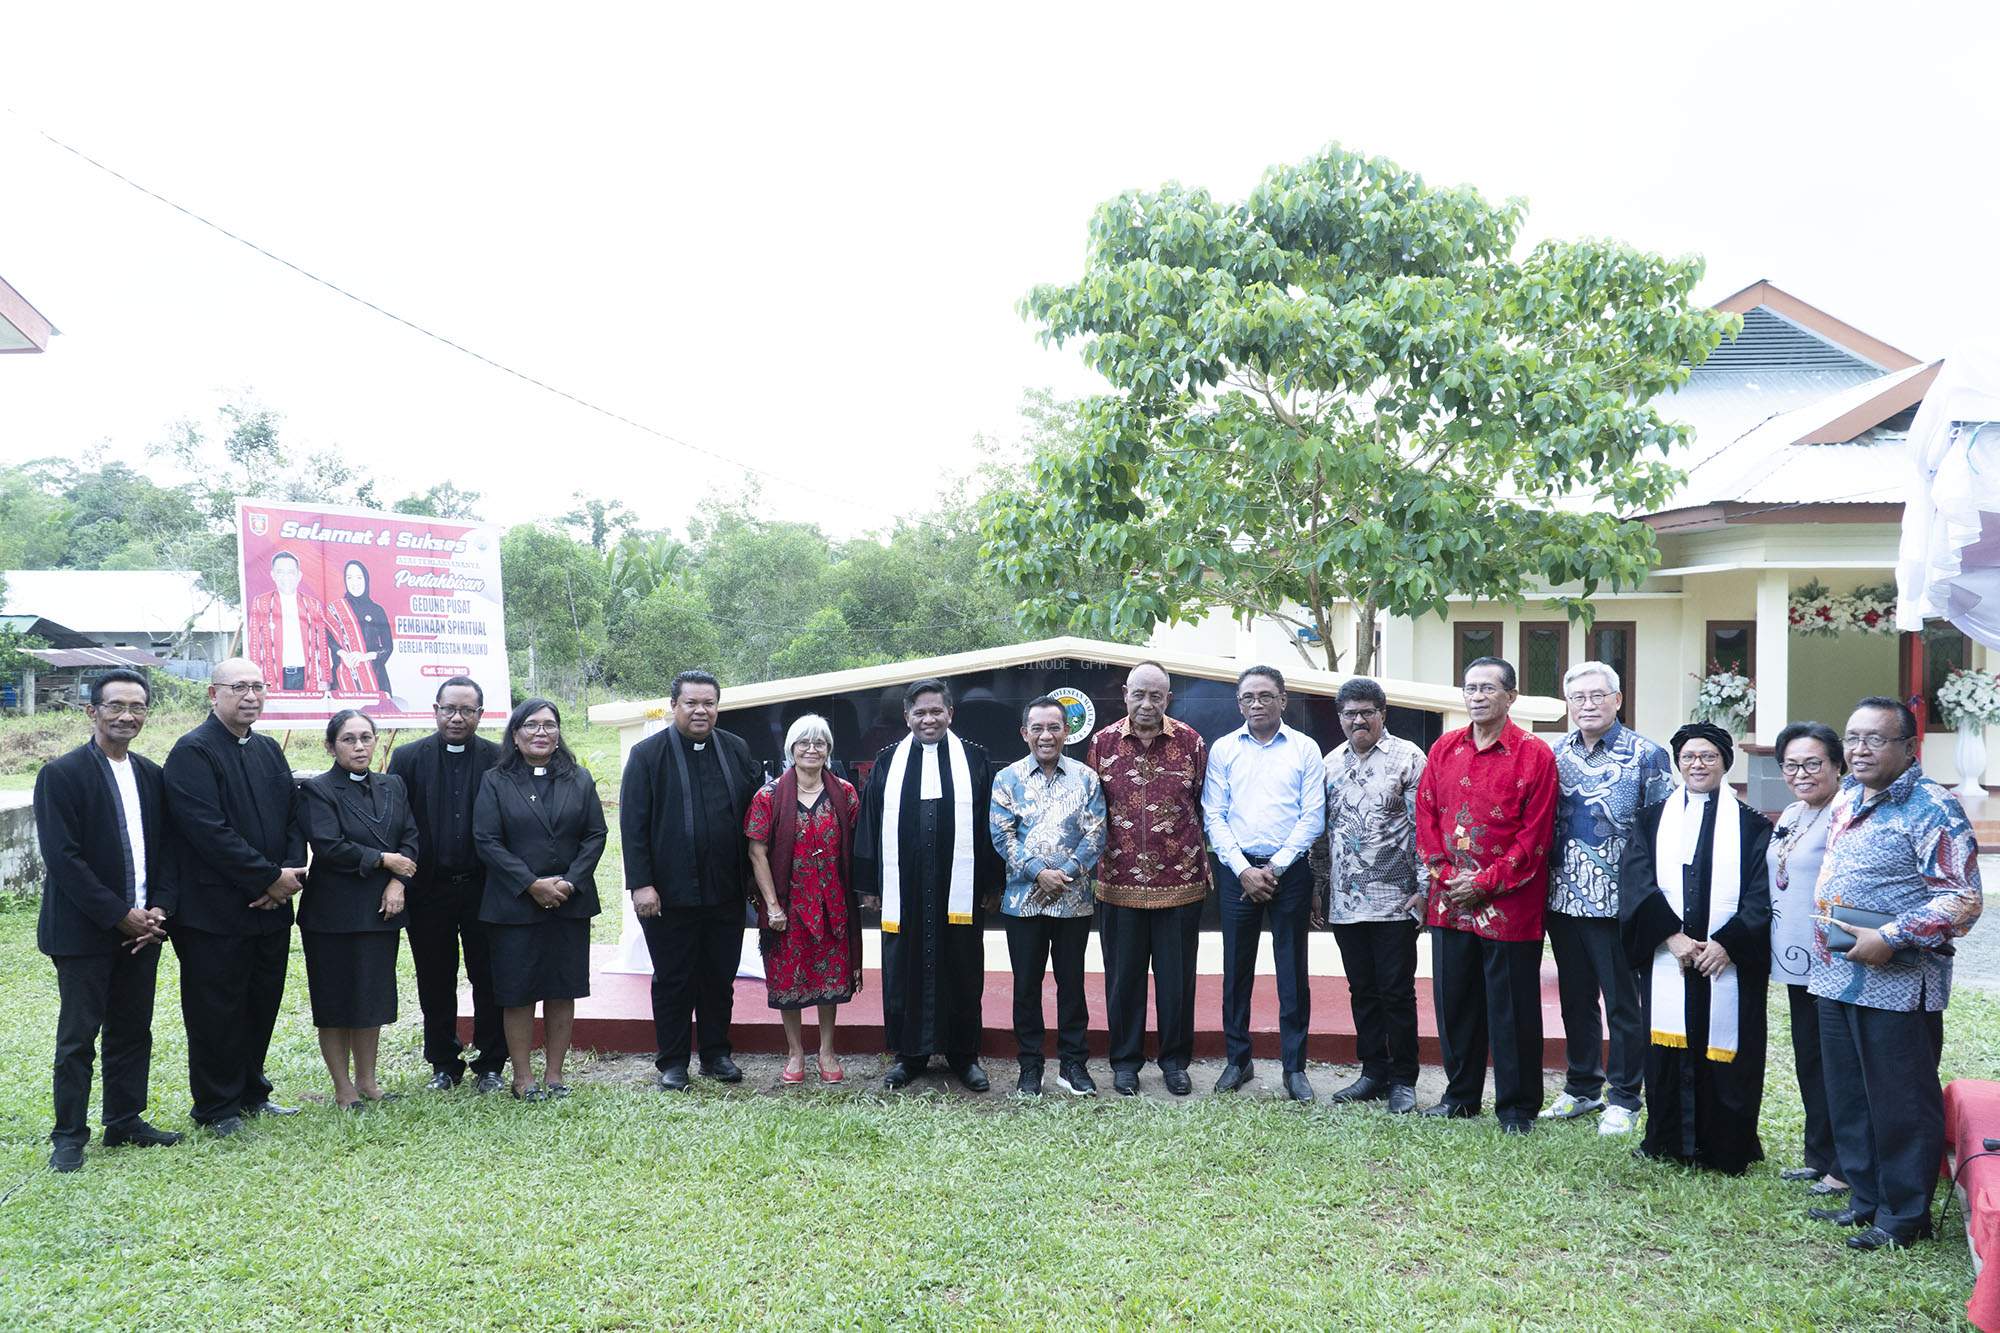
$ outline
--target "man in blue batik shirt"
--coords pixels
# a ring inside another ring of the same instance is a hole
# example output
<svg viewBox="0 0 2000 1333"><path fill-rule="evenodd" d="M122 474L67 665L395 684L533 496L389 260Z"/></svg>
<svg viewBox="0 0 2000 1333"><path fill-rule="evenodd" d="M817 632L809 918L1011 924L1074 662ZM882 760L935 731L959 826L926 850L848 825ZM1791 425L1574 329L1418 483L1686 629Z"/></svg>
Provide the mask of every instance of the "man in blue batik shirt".
<svg viewBox="0 0 2000 1333"><path fill-rule="evenodd" d="M1587 660L1565 674L1564 691L1574 729L1553 747L1559 771L1559 791L1545 930L1554 952L1567 1050L1565 1090L1540 1117L1567 1120L1602 1111L1600 1135L1630 1133L1639 1104L1648 1039L1636 974L1627 964L1619 942L1617 885L1620 859L1637 813L1673 790L1671 764L1666 750L1618 723L1622 695L1618 673L1607 664ZM1600 995L1610 1030L1610 1059L1607 1071L1599 1012Z"/></svg>

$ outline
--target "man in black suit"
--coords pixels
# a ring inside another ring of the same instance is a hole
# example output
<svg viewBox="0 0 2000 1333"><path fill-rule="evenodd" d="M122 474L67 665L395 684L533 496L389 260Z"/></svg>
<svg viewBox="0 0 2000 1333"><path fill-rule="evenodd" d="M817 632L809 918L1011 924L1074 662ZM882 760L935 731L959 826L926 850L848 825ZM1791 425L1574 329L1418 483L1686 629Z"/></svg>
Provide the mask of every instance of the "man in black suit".
<svg viewBox="0 0 2000 1333"><path fill-rule="evenodd" d="M254 662L237 657L215 667L208 689L212 715L176 742L164 766L166 809L179 840L181 891L170 933L181 968L181 1003L187 1035L194 1122L223 1137L242 1129L242 1116L296 1114L273 1101L263 1066L283 994L289 958L294 896L302 885L306 862L306 839L295 780L278 743L251 730L263 709L268 684Z"/></svg>
<svg viewBox="0 0 2000 1333"><path fill-rule="evenodd" d="M156 973L165 920L175 907L173 871L166 865L161 769L128 749L144 726L151 693L144 675L119 668L93 682L86 712L92 723L92 739L44 767L36 777L33 800L37 834L47 873L38 922L38 947L55 962L60 1003L55 1054L52 1170L64 1172L79 1170L90 1134L88 1112L96 1039L103 1032L103 1117L105 1145L171 1146L182 1137L145 1122Z"/></svg>
<svg viewBox="0 0 2000 1333"><path fill-rule="evenodd" d="M426 1087L442 1092L458 1085L468 1069L456 1028L460 942L473 995L476 1090L482 1094L500 1090L507 1054L500 1009L494 1000L488 943L478 915L484 893L485 871L473 845L473 807L482 779L498 759L498 746L475 735L483 707L483 692L477 682L463 675L446 680L436 693L436 734L394 751L388 771L404 780L424 851L408 893L408 936L423 1017L423 1056L435 1072Z"/></svg>
<svg viewBox="0 0 2000 1333"><path fill-rule="evenodd" d="M620 811L625 876L654 967L652 990L661 1089L687 1091L691 1013L704 1076L726 1083L740 1082L741 1072L732 1059L729 1032L750 881L743 817L763 777L742 738L715 728L720 690L715 677L703 671L682 671L671 686L672 726L634 745L621 782Z"/></svg>

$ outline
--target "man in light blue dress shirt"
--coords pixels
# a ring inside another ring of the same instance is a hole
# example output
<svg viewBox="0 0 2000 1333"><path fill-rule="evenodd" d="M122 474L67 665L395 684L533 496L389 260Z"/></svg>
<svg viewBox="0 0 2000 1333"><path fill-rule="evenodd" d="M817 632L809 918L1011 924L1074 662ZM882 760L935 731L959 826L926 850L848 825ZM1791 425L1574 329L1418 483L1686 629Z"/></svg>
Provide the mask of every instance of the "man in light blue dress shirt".
<svg viewBox="0 0 2000 1333"><path fill-rule="evenodd" d="M1325 826L1325 768L1316 742L1282 722L1287 697L1283 677L1275 668L1254 665L1239 676L1236 696L1246 726L1218 739L1211 748L1202 801L1205 827L1216 863L1224 949L1223 1020L1228 1063L1214 1091L1232 1092L1251 1080L1253 1070L1249 1023L1259 937L1268 914L1277 976L1285 1092L1295 1100L1310 1101L1315 1094L1303 1070L1310 1011L1307 956L1312 877L1306 853Z"/></svg>

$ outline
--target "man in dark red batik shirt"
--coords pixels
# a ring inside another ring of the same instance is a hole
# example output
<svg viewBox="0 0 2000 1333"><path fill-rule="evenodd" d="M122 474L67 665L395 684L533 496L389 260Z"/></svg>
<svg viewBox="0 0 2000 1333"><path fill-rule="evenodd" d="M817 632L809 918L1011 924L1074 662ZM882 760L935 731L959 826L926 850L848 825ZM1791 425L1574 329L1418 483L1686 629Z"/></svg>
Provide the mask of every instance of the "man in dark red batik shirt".
<svg viewBox="0 0 2000 1333"><path fill-rule="evenodd" d="M1437 1118L1470 1118L1480 1111L1490 1035L1497 1113L1503 1132L1528 1134L1542 1105L1540 969L1558 770L1549 746L1510 722L1517 676L1511 663L1485 656L1467 665L1463 684L1470 727L1445 733L1432 748L1416 796L1417 846L1431 876L1427 923L1432 929L1432 967L1438 1029L1448 1084L1443 1100L1423 1113Z"/></svg>

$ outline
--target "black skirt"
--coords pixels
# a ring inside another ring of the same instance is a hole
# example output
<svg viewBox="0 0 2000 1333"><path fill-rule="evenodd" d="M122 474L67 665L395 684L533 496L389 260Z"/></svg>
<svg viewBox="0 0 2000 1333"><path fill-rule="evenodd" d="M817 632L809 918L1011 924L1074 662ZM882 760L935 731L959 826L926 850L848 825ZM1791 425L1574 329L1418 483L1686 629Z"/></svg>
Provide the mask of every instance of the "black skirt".
<svg viewBox="0 0 2000 1333"><path fill-rule="evenodd" d="M589 994L590 926L589 918L558 918L526 924L487 924L484 928L489 944L495 1002L504 1008L526 1007L539 1001L581 998Z"/></svg>
<svg viewBox="0 0 2000 1333"><path fill-rule="evenodd" d="M398 997L396 976L399 930L387 930L341 933L304 930L300 932L306 965L312 1021L319 1028L372 1028L396 1022Z"/></svg>

